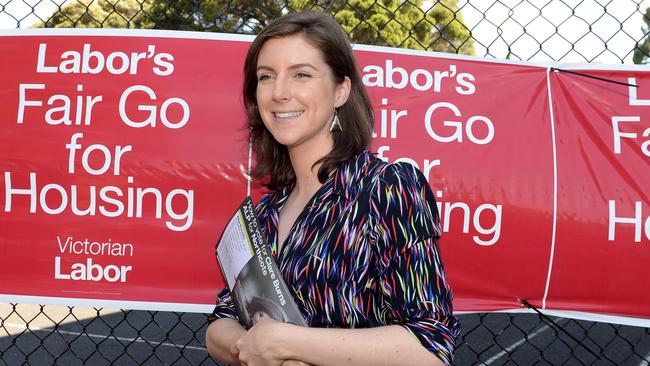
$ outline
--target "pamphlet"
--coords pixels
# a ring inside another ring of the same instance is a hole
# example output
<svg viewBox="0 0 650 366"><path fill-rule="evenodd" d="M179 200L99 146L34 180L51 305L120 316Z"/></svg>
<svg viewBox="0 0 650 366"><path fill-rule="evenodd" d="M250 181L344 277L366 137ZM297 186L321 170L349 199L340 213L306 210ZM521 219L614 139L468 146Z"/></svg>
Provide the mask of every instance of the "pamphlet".
<svg viewBox="0 0 650 366"><path fill-rule="evenodd" d="M305 320L299 310L282 276L274 259L271 255L269 246L261 230L252 200L249 196L244 200L227 225L216 248L216 255L225 280L231 292L233 301L237 310L241 323L248 329L261 319L267 317L280 321L306 326Z"/></svg>

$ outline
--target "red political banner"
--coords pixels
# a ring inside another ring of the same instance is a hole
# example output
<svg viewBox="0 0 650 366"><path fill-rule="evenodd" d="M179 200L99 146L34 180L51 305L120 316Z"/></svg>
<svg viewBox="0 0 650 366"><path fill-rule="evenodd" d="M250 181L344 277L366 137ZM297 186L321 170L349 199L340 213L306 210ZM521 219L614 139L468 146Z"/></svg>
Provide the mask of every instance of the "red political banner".
<svg viewBox="0 0 650 366"><path fill-rule="evenodd" d="M241 94L242 64L251 37L198 33L149 31L23 30L0 34L10 56L0 60L0 110L3 125L0 134L0 205L1 299L12 301L49 302L185 311L211 311L217 289L224 286L213 256L215 241L246 192L247 145ZM406 161L422 169L436 195L444 233L439 245L454 294L456 311L485 311L522 309L519 298L543 309L620 315L632 323L648 322L650 303L643 279L649 277L640 265L650 259L650 201L647 196L650 129L650 94L642 87L650 82L650 74L638 68L614 69L585 67L549 73L548 66L358 45L355 50L364 82L372 98L376 119L372 151L387 162Z"/></svg>
<svg viewBox="0 0 650 366"><path fill-rule="evenodd" d="M13 57L2 58L2 96L0 107L3 119L0 153L2 160L2 251L0 280L4 294L60 298L116 301L115 305L174 309L179 304L208 304L214 301L215 289L221 285L213 253L222 228L247 190L241 168L246 159L244 116L238 92L241 78L241 64L248 42L191 39L109 36L76 35L72 31L64 36L4 36L3 43ZM219 62L227 54L233 62Z"/></svg>
<svg viewBox="0 0 650 366"><path fill-rule="evenodd" d="M366 84L375 103L376 129L373 151L389 162L406 161L418 166L428 179L437 198L444 236L440 242L446 270L454 289L456 309L480 311L518 307L517 296L535 300L542 297L550 248L552 203L551 194L553 171L552 148L545 89L546 79L545 69L523 65L482 62L472 59L432 57L428 54L383 54L368 51L357 53Z"/></svg>
<svg viewBox="0 0 650 366"><path fill-rule="evenodd" d="M646 265L650 260L650 139L650 72L640 72L636 69L605 70L595 67L584 69L583 68L552 72L551 76L557 145L557 232L552 266L545 307L559 309L571 309L588 312L650 317L650 293L648 285L650 278Z"/></svg>

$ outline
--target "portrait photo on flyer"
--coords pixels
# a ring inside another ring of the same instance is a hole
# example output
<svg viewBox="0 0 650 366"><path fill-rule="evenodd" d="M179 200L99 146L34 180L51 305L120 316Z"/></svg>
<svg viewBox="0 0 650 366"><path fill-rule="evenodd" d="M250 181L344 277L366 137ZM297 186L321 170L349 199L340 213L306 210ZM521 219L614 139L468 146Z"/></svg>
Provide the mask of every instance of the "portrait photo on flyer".
<svg viewBox="0 0 650 366"><path fill-rule="evenodd" d="M301 314L287 286L280 273L276 263L270 252L269 246L260 228L254 205L250 197L246 197L228 223L216 247L216 256L225 281L231 291L233 300L242 325L249 329L261 319L267 317L279 321L306 326L305 320Z"/></svg>

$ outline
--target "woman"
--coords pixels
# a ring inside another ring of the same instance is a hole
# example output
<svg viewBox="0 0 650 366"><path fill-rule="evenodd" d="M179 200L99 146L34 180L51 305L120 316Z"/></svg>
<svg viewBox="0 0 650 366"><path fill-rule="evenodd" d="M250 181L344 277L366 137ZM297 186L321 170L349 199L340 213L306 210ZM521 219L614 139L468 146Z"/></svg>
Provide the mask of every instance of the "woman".
<svg viewBox="0 0 650 366"><path fill-rule="evenodd" d="M260 221L283 276L310 327L302 327L263 318L247 332L239 323L227 288L221 292L206 335L206 344L211 355L225 363L249 365L441 365L450 362L460 327L452 312L450 290L446 282L436 243L440 230L434 197L422 173L408 164L386 164L367 151L373 127L372 109L358 73L349 42L343 30L330 16L320 13L296 13L279 18L260 33L250 47L244 66L244 96L257 164L253 174L257 179L268 177L267 185L273 192L262 198L257 208Z"/></svg>

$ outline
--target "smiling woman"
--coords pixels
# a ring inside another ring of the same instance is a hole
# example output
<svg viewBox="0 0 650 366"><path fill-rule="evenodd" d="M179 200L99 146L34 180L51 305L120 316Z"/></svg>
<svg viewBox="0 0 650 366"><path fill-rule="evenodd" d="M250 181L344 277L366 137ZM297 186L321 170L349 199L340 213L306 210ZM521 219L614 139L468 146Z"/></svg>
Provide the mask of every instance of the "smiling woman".
<svg viewBox="0 0 650 366"><path fill-rule="evenodd" d="M261 32L251 46L245 61L244 97L257 165L253 175L273 191L263 197L257 207L259 219L283 277L309 326L305 327L279 322L263 315L249 331L240 326L228 289L221 290L205 338L211 355L225 363L249 365L440 365L451 361L460 326L452 312L451 291L446 281L436 242L441 233L434 195L421 172L408 164L387 164L367 151L374 122L371 105L358 73L350 44L341 28L330 16L320 13L296 13L278 19Z"/></svg>
<svg viewBox="0 0 650 366"><path fill-rule="evenodd" d="M295 152L317 146L321 147L322 151L316 153L323 157L333 148L333 136L329 130L336 109L346 102L350 87L350 79L346 76L342 83L335 83L332 73L319 50L310 45L301 34L268 40L259 54L257 73L258 82L256 98L260 115L266 128L277 142ZM300 50L300 52L286 52L291 50Z"/></svg>

